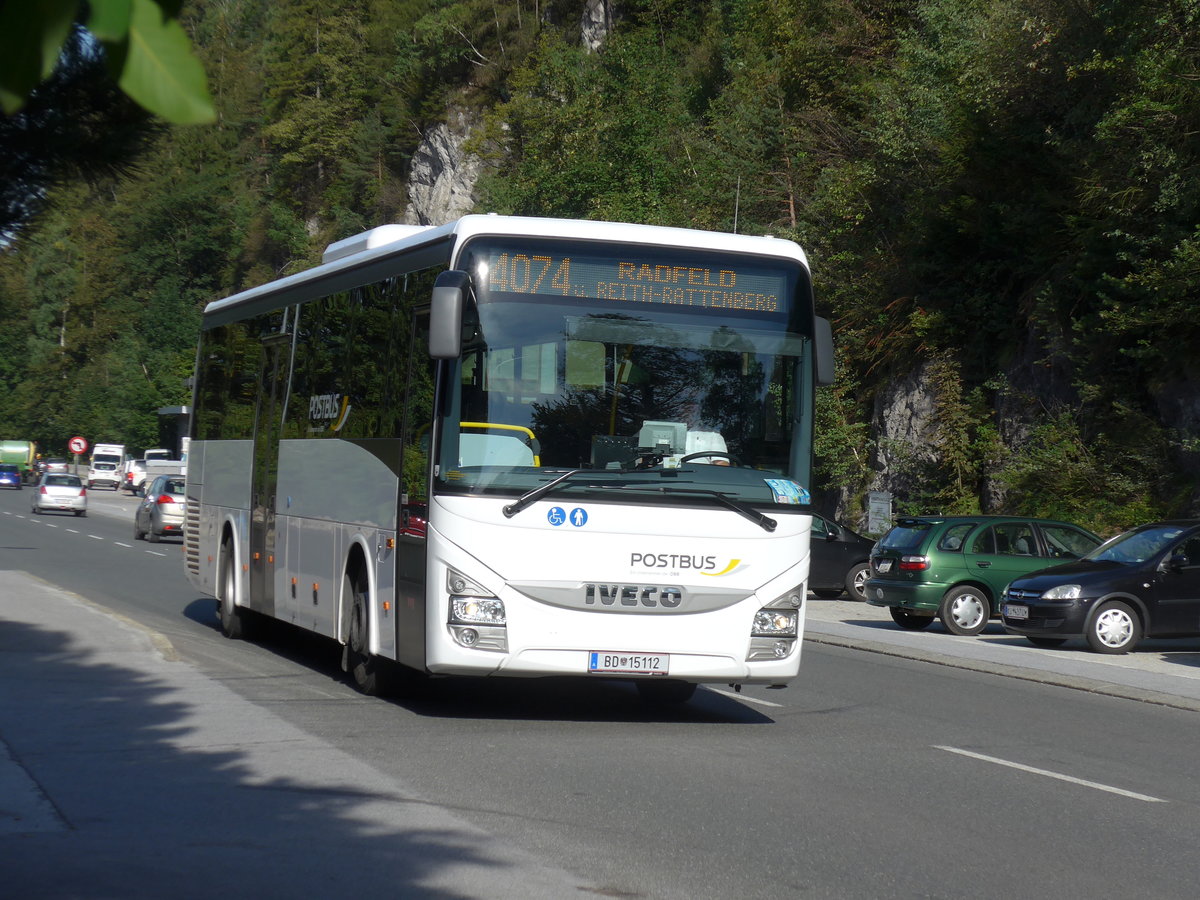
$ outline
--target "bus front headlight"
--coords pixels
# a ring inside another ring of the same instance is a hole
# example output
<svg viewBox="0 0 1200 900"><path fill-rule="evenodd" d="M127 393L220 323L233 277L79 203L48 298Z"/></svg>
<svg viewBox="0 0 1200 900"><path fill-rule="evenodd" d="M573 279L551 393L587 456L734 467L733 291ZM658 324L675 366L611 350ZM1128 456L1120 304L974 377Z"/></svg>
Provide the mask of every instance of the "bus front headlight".
<svg viewBox="0 0 1200 900"><path fill-rule="evenodd" d="M752 637L796 637L798 615L796 610L792 609L762 608L755 615L752 630Z"/></svg>
<svg viewBox="0 0 1200 900"><path fill-rule="evenodd" d="M451 597L451 621L455 623L468 624L506 625L505 611L503 601L496 598L456 597Z"/></svg>
<svg viewBox="0 0 1200 900"><path fill-rule="evenodd" d="M797 592L779 599L788 605L784 607L765 607L757 611L752 624L749 650L747 656L747 661L784 659L792 654L797 644L799 616L800 596Z"/></svg>
<svg viewBox="0 0 1200 900"><path fill-rule="evenodd" d="M461 646L472 649L507 652L506 613L504 603L477 583L455 571L448 569L446 585L449 595L448 628L455 641Z"/></svg>

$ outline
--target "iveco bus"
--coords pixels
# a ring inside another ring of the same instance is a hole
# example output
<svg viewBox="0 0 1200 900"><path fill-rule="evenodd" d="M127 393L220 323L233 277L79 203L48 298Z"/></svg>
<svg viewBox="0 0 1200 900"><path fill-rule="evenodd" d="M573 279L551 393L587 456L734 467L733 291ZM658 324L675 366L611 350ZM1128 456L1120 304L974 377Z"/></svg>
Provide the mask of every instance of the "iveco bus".
<svg viewBox="0 0 1200 900"><path fill-rule="evenodd" d="M215 596L223 631L236 638L265 615L326 635L342 645L343 664L367 694L434 676L563 676L630 679L653 700L686 700L700 683L784 685L797 674L804 626L809 534L814 387L833 378L829 322L814 316L807 258L797 244L779 239L626 224L479 215L438 227L386 225L329 246L320 266L208 304L199 341L187 483L185 566L193 585Z"/></svg>

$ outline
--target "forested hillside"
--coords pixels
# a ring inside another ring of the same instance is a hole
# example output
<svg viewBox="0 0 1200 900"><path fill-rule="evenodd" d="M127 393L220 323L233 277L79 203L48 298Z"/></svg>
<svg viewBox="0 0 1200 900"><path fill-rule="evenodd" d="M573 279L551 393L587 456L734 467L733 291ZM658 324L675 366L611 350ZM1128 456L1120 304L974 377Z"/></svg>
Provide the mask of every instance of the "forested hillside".
<svg viewBox="0 0 1200 900"><path fill-rule="evenodd" d="M782 236L796 240L810 253L819 307L835 322L840 381L822 396L818 459L824 503L854 521L868 489L892 490L899 511L1021 511L1067 517L1104 531L1165 514L1200 514L1200 318L1192 310L1200 287L1200 0L509 0L190 0L184 18L206 68L219 115L217 125L166 128L126 177L56 191L51 208L0 254L0 438L34 438L59 451L73 433L152 446L158 406L186 403L199 311L210 300L311 265L328 242L404 215L410 162L423 135L458 110L478 124L464 149L484 161L475 208L506 213L601 218ZM582 38L584 7L602 26L599 41Z"/></svg>

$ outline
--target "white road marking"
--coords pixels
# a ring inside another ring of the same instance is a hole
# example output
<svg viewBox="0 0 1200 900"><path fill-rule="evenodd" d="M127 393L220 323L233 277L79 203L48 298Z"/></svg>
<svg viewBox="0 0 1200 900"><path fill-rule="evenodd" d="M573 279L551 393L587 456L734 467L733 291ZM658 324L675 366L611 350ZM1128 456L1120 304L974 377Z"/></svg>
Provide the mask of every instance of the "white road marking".
<svg viewBox="0 0 1200 900"><path fill-rule="evenodd" d="M46 527L57 528L58 526L52 523L46 522L48 523L42 523L46 525Z"/></svg>
<svg viewBox="0 0 1200 900"><path fill-rule="evenodd" d="M89 534L88 537L93 539L100 540L104 540L104 538L100 536Z"/></svg>
<svg viewBox="0 0 1200 900"><path fill-rule="evenodd" d="M964 756L1067 782L1147 802L1169 802L1163 799L1122 789L1112 786L1086 780L1067 775L961 749L948 746L934 745L935 749L939 749Z"/></svg>
<svg viewBox="0 0 1200 900"><path fill-rule="evenodd" d="M708 690L729 698L741 701L759 704L767 707L782 708L783 704L757 698L739 693L724 690L706 686Z"/></svg>
<svg viewBox="0 0 1200 900"><path fill-rule="evenodd" d="M150 554L155 555L166 558L167 554L151 550L147 550L143 552Z"/></svg>
<svg viewBox="0 0 1200 900"><path fill-rule="evenodd" d="M70 533L77 534L81 533L78 530L69 528L65 529Z"/></svg>
<svg viewBox="0 0 1200 900"><path fill-rule="evenodd" d="M131 545L117 541L114 541L114 545L115 544L122 547L129 548L133 545Z"/></svg>

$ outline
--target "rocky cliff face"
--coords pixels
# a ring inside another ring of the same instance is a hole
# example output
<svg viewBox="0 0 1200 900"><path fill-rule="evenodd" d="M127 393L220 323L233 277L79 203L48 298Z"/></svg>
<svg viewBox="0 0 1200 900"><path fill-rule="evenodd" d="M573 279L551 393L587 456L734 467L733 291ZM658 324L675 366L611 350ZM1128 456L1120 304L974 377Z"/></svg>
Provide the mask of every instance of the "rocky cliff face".
<svg viewBox="0 0 1200 900"><path fill-rule="evenodd" d="M935 464L937 459L935 446L936 430L934 421L937 405L936 393L932 381L929 362L924 362L905 376L894 380L876 396L872 421L873 454L871 462L874 474L868 490L887 491L901 499L915 487L920 471Z"/></svg>
<svg viewBox="0 0 1200 900"><path fill-rule="evenodd" d="M933 361L923 361L906 374L892 380L875 398L871 431L873 477L864 489L891 492L897 501L911 501L918 490L928 493L931 482L935 484L942 467L938 418L943 409L943 398L939 396ZM1063 366L1063 357L1046 350L1042 342L1032 335L1000 375L1003 388L996 392L992 414L1001 446L1018 449L1030 438L1033 426L1043 420L1048 411L1074 409L1080 402L1072 384L1072 373ZM1184 479L1174 489L1185 505L1185 514L1200 517L1200 422L1200 374L1161 385L1154 396L1159 420L1171 431L1174 461ZM1016 499L1005 495L1006 487L998 477L1002 460L994 460L981 473L978 485L980 505L983 513L999 513ZM835 514L849 525L866 526L861 497L846 489L834 497ZM931 508L922 512L941 512Z"/></svg>
<svg viewBox="0 0 1200 900"><path fill-rule="evenodd" d="M464 152L463 146L480 125L478 116L463 108L451 108L445 121L430 128L424 135L412 159L407 187L409 199L403 218L404 224L425 225L442 225L473 211L476 203L475 188L482 169L482 162L477 156ZM599 50L611 32L619 14L615 0L586 0L580 22L581 42L592 52Z"/></svg>
<svg viewBox="0 0 1200 900"><path fill-rule="evenodd" d="M445 122L435 125L426 132L412 160L408 183L409 203L405 211L404 224L442 225L472 211L475 205L474 191L482 166L479 158L464 151L463 146L478 124L476 117L464 109L451 109Z"/></svg>
<svg viewBox="0 0 1200 900"><path fill-rule="evenodd" d="M596 52L603 44L612 30L616 13L615 4L612 0L588 0L585 4L581 19L581 34L583 45L591 52Z"/></svg>

